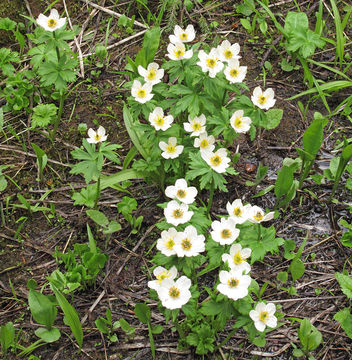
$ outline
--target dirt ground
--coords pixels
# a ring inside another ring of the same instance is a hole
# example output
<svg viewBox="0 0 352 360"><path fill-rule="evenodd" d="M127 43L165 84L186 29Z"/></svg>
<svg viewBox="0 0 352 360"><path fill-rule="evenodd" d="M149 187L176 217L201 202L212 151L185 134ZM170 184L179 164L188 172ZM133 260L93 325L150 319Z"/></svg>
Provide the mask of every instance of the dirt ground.
<svg viewBox="0 0 352 360"><path fill-rule="evenodd" d="M73 359L152 359L147 326L140 323L133 311L135 303L149 301L153 323L165 326L161 335L154 335L157 359L292 359L293 344L299 345L297 333L298 324L289 319L307 317L322 332L323 342L314 353L315 359L352 360L351 341L333 317L336 312L349 305L333 275L345 269L351 273L351 249L342 246L339 240L343 231L337 223L340 218L348 216L346 208L342 203L326 205L332 184L318 186L311 180L300 193L300 201L294 200L288 209L272 222L281 238L294 240L298 246L307 236L307 242L303 255L306 270L304 276L294 283L298 295L290 295L282 289L276 278L278 272L287 270L289 263L281 255L271 255L253 266L251 276L261 285L268 281L265 298L273 300L284 315L279 327L267 335L267 344L263 349L250 344L244 331L239 331L216 353L202 357L195 354L193 350L178 348L178 334L170 323L166 325L155 301L150 300L147 283L156 241L160 233L154 224L163 217L162 210L155 205L165 200L157 187L144 183L141 179L132 181L129 190L138 202L138 209L133 215L145 217L140 232L131 236L129 224L117 213L116 205L125 194L109 188L103 191L100 200L100 210L111 219L117 219L122 225L122 230L111 237L107 251L109 259L104 271L98 278L96 287L75 294L70 300L83 321L84 342L81 353L74 340L64 334L71 335L69 328L64 325L61 314L56 322L64 335L54 343L45 345L32 353L42 359L64 360ZM78 189L85 186L83 178L69 173L70 167L65 164L75 163L69 152L80 144L82 137L77 129L78 124L85 123L92 128L96 119L108 130L110 142L122 145L120 152L122 160L132 146L122 119L122 100L127 96L122 84L128 79L118 72L124 70L127 55L133 58L140 47L142 37L110 49L110 63L96 78L92 74L93 66L86 64L86 76L93 80L88 83L82 83L66 102L63 119L54 148L39 132L23 133L23 142L39 144L46 152L50 160L42 183L38 182L35 154L25 151L15 138L0 138L0 155L2 164L13 164L6 172L14 181L0 194L1 208L4 220L0 233L0 325L12 320L18 329L22 329L21 342L25 346L36 340L34 333L36 326L29 313L26 282L33 277L41 287L46 281L46 277L58 267L52 255L55 249L72 248L74 243L87 243L85 208L73 205L72 188ZM284 109L284 116L278 128L272 131L265 131L251 143L249 137L242 138L240 145L241 159L236 165L239 176L228 177L228 194L215 194L212 214L225 214L227 202L237 198L270 209L275 203L271 193L259 198L252 198L258 191L275 182L275 175L285 157L297 157L295 147L300 146L303 133L311 121L314 111L327 112L320 101L311 101L307 117L303 116L295 101L287 101L289 97L307 89L304 83L302 69L287 73L281 70L277 53L264 43L258 29L256 36L249 34L241 27L238 16L232 16L236 0L200 4L190 12L180 12L178 18L194 24L198 35L203 32L197 21L200 14L210 25L214 20L220 24L203 39L210 43L216 36L240 43L242 60L248 67L247 85L250 89L263 84L261 61L265 58L274 68L266 74L266 87L274 88L277 100L276 107ZM109 15L86 5L84 1L66 0L72 23L80 25L92 14L85 31L93 30L94 38L82 43L83 54L90 52L94 43L101 42L105 35L104 28ZM351 122L336 115L327 131L315 170L319 171L319 164L328 161L337 140L352 136ZM111 309L113 321L123 318L136 329L134 337L128 338L123 331L117 329L118 343L109 343L97 329L94 322L107 308ZM27 211L13 207L18 193L29 194L34 204L49 188L53 190L43 203L46 207L55 204L56 216L48 221L41 212L29 215ZM118 12L139 18L147 12L142 6L136 7L135 1L119 2L107 1L95 1ZM42 0L29 0L16 12L36 17L48 4ZM15 115L4 118L19 134L27 125L27 116L23 112ZM268 176L256 187L245 186L246 180L254 180L259 163L268 166ZM104 237L89 219L98 246L104 249ZM352 194L341 186L337 198L351 204ZM274 10L284 14L295 8L291 2L283 2ZM349 94L345 91L331 97L327 100L332 107ZM109 39L113 43L129 35L119 29L115 17L112 24L121 35L117 40ZM225 338L233 323L229 322L226 329L216 340L217 345ZM301 1L302 9L308 11L315 1ZM106 166L103 171L108 174L118 171L115 166ZM149 8L156 12L158 0L148 1ZM168 33L164 32L162 48L167 44ZM14 46L11 38L2 46ZM56 6L60 11L64 7L60 0ZM156 56L161 60L164 54L162 49ZM333 50L320 56L334 56ZM206 201L208 194L204 190L201 197ZM300 99L306 105L308 96ZM235 152L237 143L229 150ZM168 25L166 18L161 27Z"/></svg>

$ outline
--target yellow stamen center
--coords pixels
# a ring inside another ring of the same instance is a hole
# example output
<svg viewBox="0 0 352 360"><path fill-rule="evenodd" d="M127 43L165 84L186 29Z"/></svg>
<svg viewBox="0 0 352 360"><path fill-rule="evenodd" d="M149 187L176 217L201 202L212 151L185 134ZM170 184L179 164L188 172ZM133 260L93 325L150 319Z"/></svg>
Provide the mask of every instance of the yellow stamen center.
<svg viewBox="0 0 352 360"><path fill-rule="evenodd" d="M172 250L175 244L174 240L173 239L169 239L166 243L165 246L170 250Z"/></svg>
<svg viewBox="0 0 352 360"><path fill-rule="evenodd" d="M225 239L227 239L231 237L232 235L231 231L228 229L223 229L221 232L221 237Z"/></svg>
<svg viewBox="0 0 352 360"><path fill-rule="evenodd" d="M182 248L185 250L190 250L192 248L192 244L190 240L187 238L185 239L183 239L181 243Z"/></svg>
<svg viewBox="0 0 352 360"><path fill-rule="evenodd" d="M226 50L224 54L227 59L229 59L233 57L233 53L229 50Z"/></svg>
<svg viewBox="0 0 352 360"><path fill-rule="evenodd" d="M54 19L48 19L48 26L51 28L55 28L57 25L57 21Z"/></svg>
<svg viewBox="0 0 352 360"><path fill-rule="evenodd" d="M242 122L242 118L238 117L239 118L235 118L234 125L234 126L239 128L240 126L241 128Z"/></svg>
<svg viewBox="0 0 352 360"><path fill-rule="evenodd" d="M184 198L186 195L186 191L185 191L181 189L180 188L177 192L177 197L182 198Z"/></svg>
<svg viewBox="0 0 352 360"><path fill-rule="evenodd" d="M174 153L176 150L175 146L171 145L167 146L167 152L170 153Z"/></svg>
<svg viewBox="0 0 352 360"><path fill-rule="evenodd" d="M230 278L228 281L228 286L232 288L234 288L238 286L239 282L240 281L234 278Z"/></svg>
<svg viewBox="0 0 352 360"><path fill-rule="evenodd" d="M141 98L144 98L146 95L146 91L143 89L139 89L137 93L137 96Z"/></svg>
<svg viewBox="0 0 352 360"><path fill-rule="evenodd" d="M169 278L170 276L170 274L167 270L166 272L162 272L156 276L157 279L159 283L166 278Z"/></svg>
<svg viewBox="0 0 352 360"><path fill-rule="evenodd" d="M202 148L206 148L210 145L209 144L208 140L204 139L200 142L200 147Z"/></svg>
<svg viewBox="0 0 352 360"><path fill-rule="evenodd" d="M262 96L259 97L258 101L262 106L267 100L267 98L266 97L262 95Z"/></svg>
<svg viewBox="0 0 352 360"><path fill-rule="evenodd" d="M173 211L173 217L176 218L181 218L183 216L184 212L180 209L177 209Z"/></svg>
<svg viewBox="0 0 352 360"><path fill-rule="evenodd" d="M197 131L201 129L201 124L198 122L194 122L192 126L193 130Z"/></svg>
<svg viewBox="0 0 352 360"><path fill-rule="evenodd" d="M96 134L94 137L94 138L96 141L100 141L101 137L99 134Z"/></svg>
<svg viewBox="0 0 352 360"><path fill-rule="evenodd" d="M238 207L234 209L233 212L234 216L241 216L241 215L243 211Z"/></svg>
<svg viewBox="0 0 352 360"><path fill-rule="evenodd" d="M234 77L235 78L238 76L239 72L237 69L231 69L230 72L230 76Z"/></svg>
<svg viewBox="0 0 352 360"><path fill-rule="evenodd" d="M164 117L158 117L155 119L155 123L159 126L162 126L164 123Z"/></svg>
<svg viewBox="0 0 352 360"><path fill-rule="evenodd" d="M219 166L221 164L222 160L220 156L219 155L215 155L210 158L210 163L214 166Z"/></svg>
<svg viewBox="0 0 352 360"><path fill-rule="evenodd" d="M149 80L153 80L154 79L156 75L156 71L154 70L150 70L147 76L147 77Z"/></svg>
<svg viewBox="0 0 352 360"><path fill-rule="evenodd" d="M207 62L208 67L213 68L214 68L216 64L216 60L211 58L209 60L209 58L206 60Z"/></svg>
<svg viewBox="0 0 352 360"><path fill-rule="evenodd" d="M267 311L262 311L261 313L260 311L259 320L265 323L268 319L269 315Z"/></svg>
<svg viewBox="0 0 352 360"><path fill-rule="evenodd" d="M179 289L178 289L174 286L172 286L169 290L169 296L175 299L179 297L180 296L180 292Z"/></svg>
<svg viewBox="0 0 352 360"><path fill-rule="evenodd" d="M244 259L239 251L236 253L235 254L233 258L233 262L237 265L240 265L244 260Z"/></svg>
<svg viewBox="0 0 352 360"><path fill-rule="evenodd" d="M257 215L254 215L254 219L258 221L261 221L263 219L264 215L260 212L259 211L255 214Z"/></svg>
<svg viewBox="0 0 352 360"><path fill-rule="evenodd" d="M179 58L184 55L184 52L183 51L179 49L180 50L176 50L175 53L174 53L177 58Z"/></svg>
<svg viewBox="0 0 352 360"><path fill-rule="evenodd" d="M183 40L187 40L188 38L188 34L184 32L185 33L180 34L180 39Z"/></svg>

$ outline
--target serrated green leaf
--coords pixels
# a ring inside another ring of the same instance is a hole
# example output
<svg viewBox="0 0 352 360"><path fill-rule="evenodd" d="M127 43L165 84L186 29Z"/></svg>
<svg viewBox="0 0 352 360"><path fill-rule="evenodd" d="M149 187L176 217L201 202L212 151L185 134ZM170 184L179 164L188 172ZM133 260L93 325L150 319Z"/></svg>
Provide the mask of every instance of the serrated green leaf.
<svg viewBox="0 0 352 360"><path fill-rule="evenodd" d="M335 272L335 277L339 284L343 293L350 299L352 298L352 280L351 276L342 274L337 272L336 274Z"/></svg>
<svg viewBox="0 0 352 360"><path fill-rule="evenodd" d="M350 339L352 339L352 316L349 308L344 308L346 309L341 310L334 315L334 320L338 321Z"/></svg>

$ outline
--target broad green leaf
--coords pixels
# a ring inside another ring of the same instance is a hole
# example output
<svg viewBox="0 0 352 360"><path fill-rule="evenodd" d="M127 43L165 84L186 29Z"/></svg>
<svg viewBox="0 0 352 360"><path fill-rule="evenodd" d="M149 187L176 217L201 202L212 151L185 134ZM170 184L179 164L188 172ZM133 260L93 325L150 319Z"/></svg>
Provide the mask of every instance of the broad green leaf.
<svg viewBox="0 0 352 360"><path fill-rule="evenodd" d="M289 270L291 274L293 281L295 281L300 278L304 274L305 270L305 268L304 264L301 259L297 258L290 263Z"/></svg>
<svg viewBox="0 0 352 360"><path fill-rule="evenodd" d="M109 221L107 217L101 212L97 210L86 210L87 215L96 223L101 226L105 227L106 226L109 224Z"/></svg>
<svg viewBox="0 0 352 360"><path fill-rule="evenodd" d="M135 307L134 311L136 315L141 322L145 324L150 324L151 320L151 312L149 307L144 303L137 303Z"/></svg>
<svg viewBox="0 0 352 360"><path fill-rule="evenodd" d="M15 335L15 329L12 322L7 322L6 324L1 326L0 329L0 340L1 348L3 353L6 354L9 347L14 343Z"/></svg>
<svg viewBox="0 0 352 360"><path fill-rule="evenodd" d="M82 326L79 319L77 312L73 307L67 300L63 294L52 284L50 284L53 291L59 304L65 315L64 320L65 324L66 324L70 327L73 334L80 348L82 347L83 341L83 335Z"/></svg>
<svg viewBox="0 0 352 360"><path fill-rule="evenodd" d="M309 154L315 156L319 150L321 146L323 139L323 131L325 126L328 120L317 114L316 112L314 116L315 117L311 125L308 127L303 136L303 146L305 151Z"/></svg>
<svg viewBox="0 0 352 360"><path fill-rule="evenodd" d="M61 334L59 330L59 329L53 327L50 330L46 328L39 328L35 330L35 335L42 339L43 340L47 343L55 342L56 341L60 338Z"/></svg>
<svg viewBox="0 0 352 360"><path fill-rule="evenodd" d="M35 321L41 324L46 326L50 330L56 318L57 313L57 309L49 299L48 297L30 288L28 295L28 301L30 310Z"/></svg>
<svg viewBox="0 0 352 360"><path fill-rule="evenodd" d="M124 181L128 180L141 178L141 176L136 170L132 169L125 169L127 170L122 170L112 175L106 176L101 176L101 190L105 189L109 187L113 187L117 184Z"/></svg>
<svg viewBox="0 0 352 360"><path fill-rule="evenodd" d="M275 186L274 191L278 201L281 197L282 197L288 193L293 183L293 170L291 167L283 166L281 170L278 174L277 179L275 183Z"/></svg>
<svg viewBox="0 0 352 360"><path fill-rule="evenodd" d="M272 129L276 128L279 124L282 118L283 114L283 110L281 109L269 109L265 114L266 118L265 129Z"/></svg>
<svg viewBox="0 0 352 360"><path fill-rule="evenodd" d="M322 340L322 335L316 328L309 320L305 318L305 319L302 320L300 327L298 331L299 338L303 348L303 350L308 351L310 351L316 349L320 344Z"/></svg>
<svg viewBox="0 0 352 360"><path fill-rule="evenodd" d="M342 274L337 272L336 274L335 272L335 277L337 280L340 286L343 293L350 299L352 298L352 278L351 276Z"/></svg>
<svg viewBox="0 0 352 360"><path fill-rule="evenodd" d="M343 329L344 329L349 338L352 339L352 315L349 308L344 308L346 309L341 310L334 315L334 320L338 321Z"/></svg>

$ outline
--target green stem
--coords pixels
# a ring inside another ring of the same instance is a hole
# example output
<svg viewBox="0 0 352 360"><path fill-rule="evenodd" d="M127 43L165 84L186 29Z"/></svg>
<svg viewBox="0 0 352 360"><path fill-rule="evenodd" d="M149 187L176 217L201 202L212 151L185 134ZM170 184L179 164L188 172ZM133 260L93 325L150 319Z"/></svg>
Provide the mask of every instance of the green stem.
<svg viewBox="0 0 352 360"><path fill-rule="evenodd" d="M51 134L51 139L53 142L56 136L57 131L62 115L64 103L64 96L63 92L60 92L59 107L58 115L57 116L55 121L53 130Z"/></svg>
<svg viewBox="0 0 352 360"><path fill-rule="evenodd" d="M261 226L258 222L257 227L258 241L262 240L261 239Z"/></svg>
<svg viewBox="0 0 352 360"><path fill-rule="evenodd" d="M97 206L100 194L101 188L101 180L100 173L97 181L97 186L96 197L94 205L94 209L97 209Z"/></svg>
<svg viewBox="0 0 352 360"><path fill-rule="evenodd" d="M214 180L212 180L210 191L208 203L207 210L208 214L210 214L211 207L212 205L214 192L215 188L214 184Z"/></svg>
<svg viewBox="0 0 352 360"><path fill-rule="evenodd" d="M55 30L53 33L53 37L55 41L55 46L57 57L59 63L60 61L60 54L59 49L56 43L56 37Z"/></svg>

